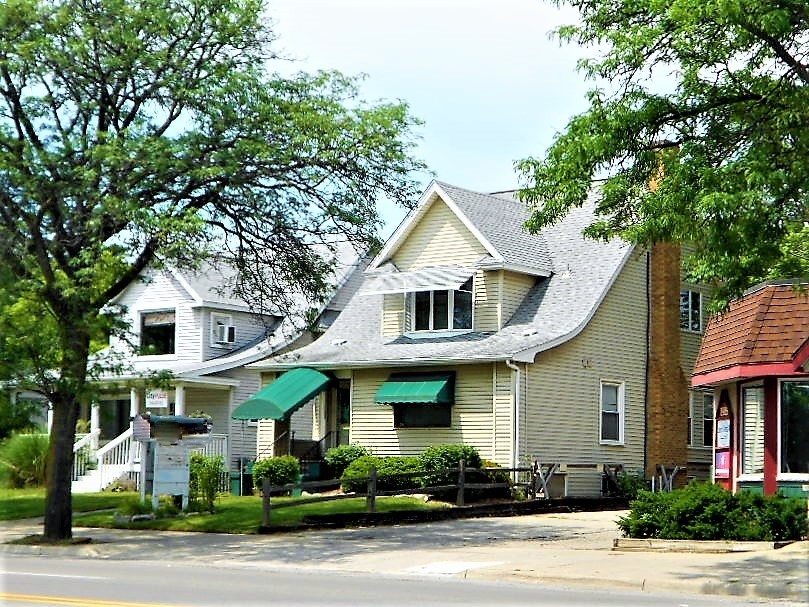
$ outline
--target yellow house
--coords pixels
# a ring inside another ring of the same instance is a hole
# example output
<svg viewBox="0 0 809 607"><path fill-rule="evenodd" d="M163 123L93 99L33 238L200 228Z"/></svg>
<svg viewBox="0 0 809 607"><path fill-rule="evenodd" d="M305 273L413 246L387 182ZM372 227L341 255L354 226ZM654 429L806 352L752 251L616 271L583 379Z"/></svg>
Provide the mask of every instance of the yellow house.
<svg viewBox="0 0 809 607"><path fill-rule="evenodd" d="M644 251L617 240L606 243L582 238L582 229L593 220L593 201L535 236L522 228L529 211L509 193L483 194L434 181L364 273L362 284L329 330L317 341L285 355L254 363L270 386L279 373L291 372L280 386L292 388L292 395L259 429L259 452L296 424L310 424L322 450L339 443L360 443L380 455L416 455L434 443L474 444L482 457L510 467L534 461L562 465L557 492L575 496L599 495L604 464L621 464L625 470L654 474L657 464L687 466L692 474L707 476L710 447L686 444L701 431L700 416L689 411L691 401L702 404L701 393L689 399L685 377L691 373L702 330L702 295L698 289L681 285L679 253ZM314 396L314 406L303 421L294 410ZM661 386L656 392L649 388L653 381ZM656 311L666 310L665 321Z"/></svg>

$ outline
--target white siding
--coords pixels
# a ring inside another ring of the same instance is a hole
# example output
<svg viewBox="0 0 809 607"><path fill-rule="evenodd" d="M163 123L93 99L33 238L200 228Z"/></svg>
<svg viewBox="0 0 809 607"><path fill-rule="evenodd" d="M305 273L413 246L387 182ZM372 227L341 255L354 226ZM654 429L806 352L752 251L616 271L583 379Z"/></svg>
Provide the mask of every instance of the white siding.
<svg viewBox="0 0 809 607"><path fill-rule="evenodd" d="M644 435L646 328L647 306L645 274L645 258L641 255L633 255L610 290L601 306L585 329L574 339L555 348L538 354L535 364L528 366L526 383L528 391L527 409L520 428L525 434L526 451L541 461L568 464L568 491L570 495L598 495L601 474L594 467L604 463L622 463L628 470L641 470L643 465ZM599 427L600 411L600 384L602 380L625 383L624 431L625 445L600 445Z"/></svg>

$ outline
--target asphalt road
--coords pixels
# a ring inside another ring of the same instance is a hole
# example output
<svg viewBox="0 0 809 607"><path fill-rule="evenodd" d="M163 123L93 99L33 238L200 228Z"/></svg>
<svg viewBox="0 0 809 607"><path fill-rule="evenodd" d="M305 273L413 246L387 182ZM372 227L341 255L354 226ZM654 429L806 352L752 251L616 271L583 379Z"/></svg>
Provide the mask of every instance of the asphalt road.
<svg viewBox="0 0 809 607"><path fill-rule="evenodd" d="M277 570L250 569L198 562L181 564L161 562L157 560L128 562L15 555L4 560L0 580L0 604L17 606L36 605L103 607L178 606L194 607L231 605L245 607L262 605L306 607L311 605L330 606L407 606L454 605L475 606L555 606L692 607L751 605L751 600L713 597L687 598L680 596L594 589L551 587L543 585L502 583L435 576L396 576L320 571L305 568Z"/></svg>

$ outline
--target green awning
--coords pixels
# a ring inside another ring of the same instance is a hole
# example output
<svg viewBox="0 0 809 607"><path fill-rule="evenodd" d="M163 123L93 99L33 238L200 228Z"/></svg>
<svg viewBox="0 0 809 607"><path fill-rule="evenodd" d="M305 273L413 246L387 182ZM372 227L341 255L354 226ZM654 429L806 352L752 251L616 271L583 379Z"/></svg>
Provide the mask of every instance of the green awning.
<svg viewBox="0 0 809 607"><path fill-rule="evenodd" d="M282 420L286 419L296 410L327 388L331 378L316 370L302 367L289 370L243 403L233 413L231 418L244 420L257 419L265 419Z"/></svg>
<svg viewBox="0 0 809 607"><path fill-rule="evenodd" d="M419 374L400 373L391 375L387 381L382 384L375 396L375 402L384 404L407 403L422 403L427 404L450 403L454 402L454 373L441 373Z"/></svg>

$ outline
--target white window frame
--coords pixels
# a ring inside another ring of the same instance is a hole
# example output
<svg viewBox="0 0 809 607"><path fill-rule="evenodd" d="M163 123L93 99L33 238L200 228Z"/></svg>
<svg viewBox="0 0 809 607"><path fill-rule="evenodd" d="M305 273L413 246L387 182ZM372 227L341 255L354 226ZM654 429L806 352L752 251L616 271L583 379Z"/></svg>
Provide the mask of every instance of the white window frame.
<svg viewBox="0 0 809 607"><path fill-rule="evenodd" d="M233 326L232 315L218 312L212 312L210 316L210 322L209 341L211 347L222 348L230 348L234 345L220 342L217 342L217 332L216 330L218 322L222 322L227 326Z"/></svg>
<svg viewBox="0 0 809 607"><path fill-rule="evenodd" d="M763 389L763 385L758 383L752 383L741 385L739 409L741 420L740 426L741 428L739 444L740 458L739 466L740 470L740 480L760 480L763 476L764 456L765 446L763 440L764 408L765 406ZM748 439L748 429L746 424L747 410L747 402L745 399L745 389L761 389L761 402L756 404L760 407L760 412L758 416L762 427L761 450L761 470L748 471L750 463L748 460L749 455L747 451Z"/></svg>
<svg viewBox="0 0 809 607"><path fill-rule="evenodd" d="M625 425L625 397L626 391L625 386L625 382L608 380L600 380L598 401L599 403L598 415L599 423L599 443L606 445L624 445L625 441L624 427ZM603 436L603 417L605 413L618 414L618 439L605 439ZM617 388L617 412L604 410L604 386L613 386Z"/></svg>
<svg viewBox="0 0 809 607"><path fill-rule="evenodd" d="M694 446L693 438L695 434L695 397L701 393L693 391L689 391L689 400L688 423L688 429L687 446L690 447Z"/></svg>
<svg viewBox="0 0 809 607"><path fill-rule="evenodd" d="M680 326L681 330L691 333L702 333L705 327L704 300L703 294L699 291L692 289L681 289L680 294L680 315L683 311L682 302L683 294L687 293L688 303L688 321L684 326L682 318L680 320ZM699 299L698 310L697 309L699 328L697 329L692 328L692 318L694 311L692 304L693 295L697 295Z"/></svg>
<svg viewBox="0 0 809 607"><path fill-rule="evenodd" d="M405 296L406 300L408 324L404 335L411 337L436 337L457 335L472 332L474 328L475 314L474 279L470 279L471 287L467 292L471 294L470 308L471 316L471 326L467 328L452 329L454 317L454 306L455 290L450 289L446 290L416 291L408 292ZM416 293L430 293L430 308L429 329L416 329ZM435 292L447 293L447 322L448 328L434 329L434 315L435 309L434 296Z"/></svg>
<svg viewBox="0 0 809 607"><path fill-rule="evenodd" d="M137 310L135 313L138 326L137 342L139 351L143 349L143 338L144 316L151 314L164 313L173 313L175 318L174 323L174 352L162 354L138 354L138 359L147 361L156 360L177 360L178 340L179 335L178 328L179 325L178 320L179 312L177 307L170 308L152 308Z"/></svg>
<svg viewBox="0 0 809 607"><path fill-rule="evenodd" d="M713 392L701 392L702 425L702 435L701 448L709 449L713 447L715 430L715 416L716 400ZM705 428L706 421L710 421L711 427L711 432L706 443ZM710 417L706 415L706 396L711 398Z"/></svg>

